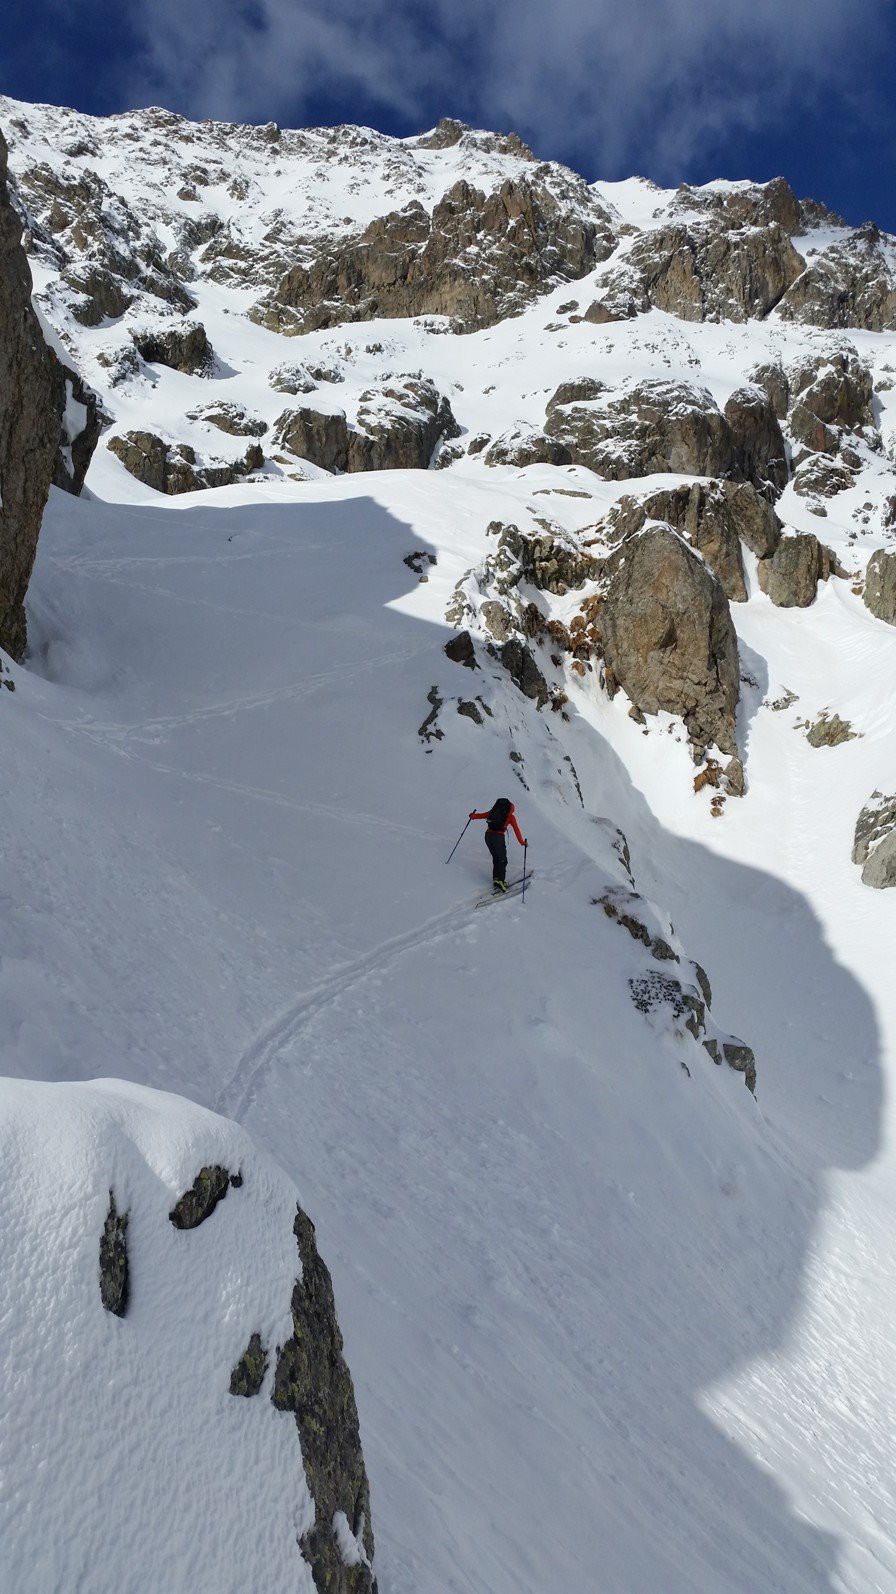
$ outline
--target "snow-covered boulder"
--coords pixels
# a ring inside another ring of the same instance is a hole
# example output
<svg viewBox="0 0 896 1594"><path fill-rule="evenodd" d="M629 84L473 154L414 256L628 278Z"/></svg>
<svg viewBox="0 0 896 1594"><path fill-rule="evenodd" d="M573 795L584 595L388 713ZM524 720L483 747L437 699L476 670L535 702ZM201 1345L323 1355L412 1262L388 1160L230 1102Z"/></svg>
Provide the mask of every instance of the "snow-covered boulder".
<svg viewBox="0 0 896 1594"><path fill-rule="evenodd" d="M651 379L638 382L618 392L608 392L599 384L587 380L561 384L547 405L545 432L565 445L573 460L607 479L616 480L668 472L709 476L736 475L737 450L730 426L708 391L685 382Z"/></svg>
<svg viewBox="0 0 896 1594"><path fill-rule="evenodd" d="M308 462L335 473L393 469L426 469L440 440L456 436L459 431L448 400L441 395L431 380L417 376L395 377L381 387L367 389L360 395L356 423L350 423L344 411L322 412L307 404L286 410L277 418L274 431L275 442Z"/></svg>
<svg viewBox="0 0 896 1594"><path fill-rule="evenodd" d="M373 1594L369 1496L351 1379L344 1360L329 1274L316 1249L313 1228L289 1179L237 1126L178 1097L111 1080L66 1085L4 1080L0 1086L0 1238L4 1341L0 1470L8 1483L0 1501L4 1586L23 1594L75 1588L138 1590L150 1584L171 1594L214 1588L298 1590L305 1594Z"/></svg>
<svg viewBox="0 0 896 1594"><path fill-rule="evenodd" d="M200 458L191 444L169 442L152 432L130 431L110 438L106 446L120 461L128 472L145 485L168 495L176 495L231 484L263 466L264 454L259 444L250 444L242 457L233 460L207 459Z"/></svg>

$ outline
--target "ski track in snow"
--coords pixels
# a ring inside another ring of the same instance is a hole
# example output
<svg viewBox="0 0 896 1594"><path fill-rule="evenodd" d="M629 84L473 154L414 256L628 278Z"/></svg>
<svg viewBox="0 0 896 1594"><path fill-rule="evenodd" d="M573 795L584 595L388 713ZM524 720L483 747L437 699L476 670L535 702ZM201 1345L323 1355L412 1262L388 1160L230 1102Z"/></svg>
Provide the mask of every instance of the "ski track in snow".
<svg viewBox="0 0 896 1594"><path fill-rule="evenodd" d="M271 1066L282 1052L294 1043L303 1026L319 1011L364 980L390 966L406 953L442 940L465 922L477 905L465 901L410 930L385 942L358 958L340 967L325 981L300 995L264 1028L242 1055L231 1079L214 1103L214 1110L241 1122L253 1104Z"/></svg>

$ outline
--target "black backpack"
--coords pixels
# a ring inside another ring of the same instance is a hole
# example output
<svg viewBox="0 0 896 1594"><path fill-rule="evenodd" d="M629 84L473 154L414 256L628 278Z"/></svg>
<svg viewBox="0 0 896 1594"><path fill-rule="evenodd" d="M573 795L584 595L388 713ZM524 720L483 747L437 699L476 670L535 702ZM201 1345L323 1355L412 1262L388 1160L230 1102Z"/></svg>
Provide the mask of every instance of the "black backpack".
<svg viewBox="0 0 896 1594"><path fill-rule="evenodd" d="M505 798L499 798L487 815L487 822L488 828L497 831L503 831L506 826L512 806L511 802Z"/></svg>

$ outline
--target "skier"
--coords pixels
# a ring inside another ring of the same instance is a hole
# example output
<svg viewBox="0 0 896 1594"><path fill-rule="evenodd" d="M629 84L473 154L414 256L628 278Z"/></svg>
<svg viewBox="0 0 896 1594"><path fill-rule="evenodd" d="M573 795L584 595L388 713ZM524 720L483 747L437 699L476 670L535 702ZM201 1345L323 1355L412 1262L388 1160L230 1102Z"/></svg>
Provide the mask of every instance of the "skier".
<svg viewBox="0 0 896 1594"><path fill-rule="evenodd" d="M488 812L470 811L469 820L487 820L485 841L491 855L493 864L493 888L495 892L506 892L508 888L506 881L507 855L505 835L508 826L512 827L520 846L527 847L527 840L521 835L515 815L514 805L509 799L499 798Z"/></svg>

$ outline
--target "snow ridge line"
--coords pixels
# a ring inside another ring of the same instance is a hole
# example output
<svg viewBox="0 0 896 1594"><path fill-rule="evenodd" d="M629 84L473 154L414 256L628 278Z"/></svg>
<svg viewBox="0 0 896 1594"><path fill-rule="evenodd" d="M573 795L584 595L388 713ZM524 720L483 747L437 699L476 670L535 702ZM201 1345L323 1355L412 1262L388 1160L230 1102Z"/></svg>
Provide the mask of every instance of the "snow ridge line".
<svg viewBox="0 0 896 1594"><path fill-rule="evenodd" d="M465 902L456 904L428 921L382 943L357 959L342 965L328 978L302 994L285 1008L259 1033L242 1054L229 1081L212 1104L215 1112L240 1122L253 1104L258 1090L278 1054L293 1041L304 1023L341 994L418 946L435 944L471 917L478 903Z"/></svg>

